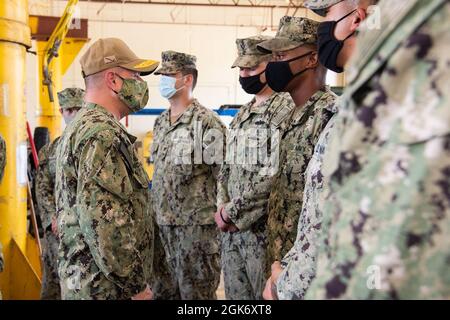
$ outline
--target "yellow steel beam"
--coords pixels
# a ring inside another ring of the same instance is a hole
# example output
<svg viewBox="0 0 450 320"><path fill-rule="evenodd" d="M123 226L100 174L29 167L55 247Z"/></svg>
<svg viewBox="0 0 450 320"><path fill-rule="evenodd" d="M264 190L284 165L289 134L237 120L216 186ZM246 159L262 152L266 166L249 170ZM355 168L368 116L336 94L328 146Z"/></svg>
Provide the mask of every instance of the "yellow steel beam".
<svg viewBox="0 0 450 320"><path fill-rule="evenodd" d="M61 55L60 53L61 61L61 71L63 75L65 74L83 47L89 40L86 38L77 38L67 37L63 43L61 47Z"/></svg>
<svg viewBox="0 0 450 320"><path fill-rule="evenodd" d="M26 105L25 100L25 59L26 49L31 46L30 29L28 25L28 0L1 0L0 5L0 134L5 138L7 149L7 163L4 177L0 186L0 240L3 246L5 261L5 270L0 275L0 289L5 299L11 298L12 286L16 284L10 280L16 277L26 277L25 273L20 276L17 266L12 261L12 251L14 247L21 252L27 252L27 194L26 190L27 176L27 150L25 120ZM13 238L16 244L12 245Z"/></svg>

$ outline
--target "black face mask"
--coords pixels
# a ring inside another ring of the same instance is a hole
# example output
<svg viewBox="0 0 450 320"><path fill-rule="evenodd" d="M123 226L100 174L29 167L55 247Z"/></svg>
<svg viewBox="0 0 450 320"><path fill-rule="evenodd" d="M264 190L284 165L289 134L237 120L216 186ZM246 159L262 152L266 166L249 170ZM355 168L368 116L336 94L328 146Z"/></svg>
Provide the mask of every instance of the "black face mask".
<svg viewBox="0 0 450 320"><path fill-rule="evenodd" d="M293 61L298 60L307 56L314 52L312 51L305 54L295 58L285 61L269 62L266 68L266 79L268 84L270 88L276 92L283 92L289 83L296 77L304 73L309 69L305 69L295 74L292 73L289 63Z"/></svg>
<svg viewBox="0 0 450 320"><path fill-rule="evenodd" d="M338 56L346 40L353 36L354 32L347 37L343 40L337 40L334 35L334 31L337 24L352 14L357 10L355 9L340 19L336 21L326 21L321 23L318 27L318 49L319 59L320 63L328 69L338 73L342 73L344 71L342 67L337 66L337 62Z"/></svg>
<svg viewBox="0 0 450 320"><path fill-rule="evenodd" d="M239 80L241 86L245 92L249 94L254 94L252 95L259 93L265 87L267 83L263 83L260 81L260 77L265 71L265 70L258 74L253 76L245 77L240 77Z"/></svg>

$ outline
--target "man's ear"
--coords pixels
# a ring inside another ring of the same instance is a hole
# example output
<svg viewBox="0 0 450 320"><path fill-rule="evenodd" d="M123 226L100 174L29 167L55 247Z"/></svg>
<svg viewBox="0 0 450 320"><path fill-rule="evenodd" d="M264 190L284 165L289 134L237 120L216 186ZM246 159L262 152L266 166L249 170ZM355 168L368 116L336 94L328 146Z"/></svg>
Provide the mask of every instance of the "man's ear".
<svg viewBox="0 0 450 320"><path fill-rule="evenodd" d="M63 113L63 109L61 108L60 107L59 111L62 116Z"/></svg>
<svg viewBox="0 0 450 320"><path fill-rule="evenodd" d="M313 51L309 56L308 63L308 68L316 68L319 64L319 60L318 53L317 51Z"/></svg>
<svg viewBox="0 0 450 320"><path fill-rule="evenodd" d="M106 71L104 74L104 80L107 86L111 89L116 90L118 86L118 85L115 74L113 71Z"/></svg>
<svg viewBox="0 0 450 320"><path fill-rule="evenodd" d="M366 11L364 9L360 8L356 9L356 14L352 16L351 21L350 29L352 33L356 31L359 27L363 20L364 21L366 19L367 15Z"/></svg>
<svg viewBox="0 0 450 320"><path fill-rule="evenodd" d="M187 74L185 77L185 85L187 85L192 86L193 84L193 80L194 78L192 74Z"/></svg>

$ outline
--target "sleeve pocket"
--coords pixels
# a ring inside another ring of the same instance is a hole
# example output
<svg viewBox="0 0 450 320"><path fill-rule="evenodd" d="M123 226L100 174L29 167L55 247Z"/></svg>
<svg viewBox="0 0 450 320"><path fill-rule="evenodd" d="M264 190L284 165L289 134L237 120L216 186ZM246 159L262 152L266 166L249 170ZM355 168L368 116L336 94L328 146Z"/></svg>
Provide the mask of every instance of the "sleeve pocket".
<svg viewBox="0 0 450 320"><path fill-rule="evenodd" d="M108 170L109 166L105 165L94 175L93 179L99 186L123 200L127 200L131 196L133 192L133 188L127 171L123 162L124 161L119 160L117 164L113 166L119 170Z"/></svg>

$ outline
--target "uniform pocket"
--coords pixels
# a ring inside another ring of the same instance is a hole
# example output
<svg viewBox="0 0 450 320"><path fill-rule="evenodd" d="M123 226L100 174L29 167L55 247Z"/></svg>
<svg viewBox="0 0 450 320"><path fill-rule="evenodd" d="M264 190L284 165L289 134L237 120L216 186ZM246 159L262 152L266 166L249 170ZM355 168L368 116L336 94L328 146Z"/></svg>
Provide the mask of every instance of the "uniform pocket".
<svg viewBox="0 0 450 320"><path fill-rule="evenodd" d="M130 175L127 169L127 165L125 163L126 160L121 157L119 153L109 152L106 157L101 167L92 178L99 186L113 194L121 199L126 200L132 195L133 191L133 186Z"/></svg>

